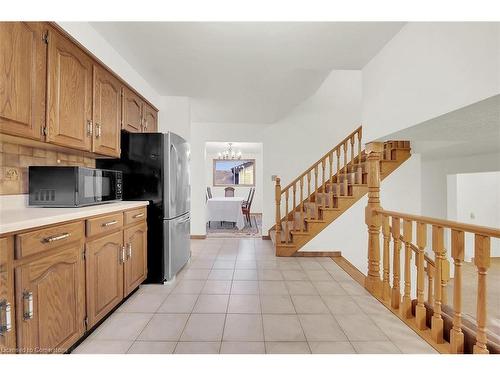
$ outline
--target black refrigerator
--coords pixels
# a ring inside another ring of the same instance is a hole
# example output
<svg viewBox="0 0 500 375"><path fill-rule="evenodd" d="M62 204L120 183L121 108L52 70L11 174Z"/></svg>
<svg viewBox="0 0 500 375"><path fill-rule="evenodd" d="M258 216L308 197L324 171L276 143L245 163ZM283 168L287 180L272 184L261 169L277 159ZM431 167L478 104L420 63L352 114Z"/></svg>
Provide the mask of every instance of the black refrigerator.
<svg viewBox="0 0 500 375"><path fill-rule="evenodd" d="M99 159L96 163L96 167L123 171L123 200L148 200L149 204L147 209L148 237L148 274L147 283L161 283L171 280L186 263L190 257L190 199L189 144L181 137L173 133L129 133L122 130L121 137L121 159Z"/></svg>

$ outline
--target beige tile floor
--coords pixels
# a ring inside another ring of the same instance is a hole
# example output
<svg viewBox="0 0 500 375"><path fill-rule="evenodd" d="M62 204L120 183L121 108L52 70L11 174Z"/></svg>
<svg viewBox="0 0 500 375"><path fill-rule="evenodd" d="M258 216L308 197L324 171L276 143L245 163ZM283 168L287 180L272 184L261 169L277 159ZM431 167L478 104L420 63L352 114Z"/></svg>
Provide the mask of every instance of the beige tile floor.
<svg viewBox="0 0 500 375"><path fill-rule="evenodd" d="M144 285L85 340L72 353L255 353L315 353L436 353L431 347L369 294L329 258L276 258L270 241L255 239L208 239L192 241L192 259L171 285Z"/></svg>

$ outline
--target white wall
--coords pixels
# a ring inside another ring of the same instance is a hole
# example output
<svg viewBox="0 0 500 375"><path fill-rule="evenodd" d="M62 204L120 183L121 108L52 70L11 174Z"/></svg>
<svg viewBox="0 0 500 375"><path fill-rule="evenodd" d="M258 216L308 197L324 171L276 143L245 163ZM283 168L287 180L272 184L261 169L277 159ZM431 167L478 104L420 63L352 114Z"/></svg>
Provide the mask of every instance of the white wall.
<svg viewBox="0 0 500 375"><path fill-rule="evenodd" d="M191 145L191 235L206 235L206 225L205 221L206 217L205 204L206 180L206 162L207 158L205 148L205 142L223 142L228 140L236 142L262 142L264 137L264 129L269 125L263 124L238 124L226 123L222 124L214 123L197 123L193 122L191 125L191 137L190 141ZM265 149L263 147L262 156L264 166L267 161Z"/></svg>
<svg viewBox="0 0 500 375"><path fill-rule="evenodd" d="M164 133L171 131L181 136L189 141L191 137L191 116L190 99L187 97L163 96L160 98L159 111L159 131Z"/></svg>
<svg viewBox="0 0 500 375"><path fill-rule="evenodd" d="M422 122L459 108L500 93L500 25L496 23L447 23L408 23L402 29L363 69L363 109L362 120L364 127L365 140L369 141Z"/></svg>
<svg viewBox="0 0 500 375"><path fill-rule="evenodd" d="M255 191L250 213L262 213L263 203L263 164L262 151L253 153L247 152L243 152L243 159L255 159ZM206 156L205 172L206 170L206 182L205 186L210 186L213 196L218 197L223 197L225 193L224 191L225 187L213 186L213 160L217 158L217 153L208 153L207 151ZM235 196L247 198L251 187L234 186L235 190Z"/></svg>
<svg viewBox="0 0 500 375"><path fill-rule="evenodd" d="M448 194L447 191L447 175L451 175L463 173L471 173L495 171L500 171L500 153L494 154L485 154L456 158L451 158L427 160L422 160L422 215L444 219L448 218L447 209Z"/></svg>
<svg viewBox="0 0 500 375"><path fill-rule="evenodd" d="M265 161L264 166L264 190L263 233L267 234L268 229L274 224L275 213L274 182L270 180L272 175L278 175L281 179L282 188L320 158L360 125L361 105L361 71L332 71L315 94L303 102L282 119L265 129L264 142Z"/></svg>
<svg viewBox="0 0 500 375"><path fill-rule="evenodd" d="M500 228L500 172L487 172L483 173L479 173L461 174L455 175L456 181L456 190L455 201L453 203L456 207L456 220L461 222L489 227ZM465 256L466 261L470 261L474 254L474 239L471 233L466 235ZM500 256L500 239L491 238L491 256Z"/></svg>

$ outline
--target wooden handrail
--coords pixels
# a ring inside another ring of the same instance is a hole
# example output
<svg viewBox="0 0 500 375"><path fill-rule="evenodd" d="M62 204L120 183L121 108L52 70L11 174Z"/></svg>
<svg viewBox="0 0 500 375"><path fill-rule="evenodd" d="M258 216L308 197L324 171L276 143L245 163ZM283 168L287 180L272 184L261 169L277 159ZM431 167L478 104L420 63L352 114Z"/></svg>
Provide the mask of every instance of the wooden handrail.
<svg viewBox="0 0 500 375"><path fill-rule="evenodd" d="M410 220L412 221L425 223L431 225L463 231L472 233L488 237L500 238L500 229L476 225L441 219L398 212L385 210L381 208L376 208L372 211L387 216L394 217L405 220Z"/></svg>
<svg viewBox="0 0 500 375"><path fill-rule="evenodd" d="M290 188L297 183L309 173L313 171L315 167L318 167L321 163L327 159L329 155L330 155L338 149L350 139L358 133L362 134L362 126L360 126L356 129L346 137L320 159L312 165L301 174L284 188L282 189L282 193Z"/></svg>

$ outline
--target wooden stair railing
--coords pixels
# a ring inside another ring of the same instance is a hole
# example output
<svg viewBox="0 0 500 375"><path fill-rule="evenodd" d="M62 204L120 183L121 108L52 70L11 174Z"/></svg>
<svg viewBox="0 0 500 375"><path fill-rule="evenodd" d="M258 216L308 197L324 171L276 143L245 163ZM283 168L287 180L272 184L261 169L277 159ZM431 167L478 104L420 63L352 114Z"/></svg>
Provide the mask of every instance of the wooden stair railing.
<svg viewBox="0 0 500 375"><path fill-rule="evenodd" d="M489 354L487 334L487 272L490 265L490 238L500 238L500 229L473 225L457 222L384 210L379 203L380 181L377 161L381 154L381 145L374 145L367 149L368 157L368 181L369 197L365 220L368 227L368 274L365 280L365 288L395 313L412 328L441 352L456 353L464 353L464 337L462 321L462 269L465 251L465 233L474 235L474 264L477 269L477 300L476 335L472 353ZM446 257L445 232L449 233L451 240L451 255L454 267L452 328L449 333L449 343L444 338L443 306L447 303L446 293L449 276L449 263ZM431 248L434 255L433 259L424 252L428 246L427 233L431 229ZM412 296L412 271L416 267L416 287ZM382 278L380 274L380 243L382 239ZM427 324L428 309L433 313L429 328ZM416 299L416 307L412 309L412 299ZM416 257L414 267L411 262L414 253ZM403 284L400 272L401 264L403 269ZM425 288L426 277L427 273L427 300ZM401 250L403 250L403 260L401 261ZM415 230L416 240L413 236Z"/></svg>
<svg viewBox="0 0 500 375"><path fill-rule="evenodd" d="M283 189L280 184L280 178L276 178L275 194L276 208L276 224L269 230L275 230L276 243L283 242L286 246L290 241L289 226L294 225L292 229L302 232L306 232L305 222L318 219L316 210L312 203L321 202L322 209L335 208L335 196L348 195L349 177L356 183L362 184L362 153L361 149L362 127L356 129L320 159ZM300 215L299 225L295 225L295 214ZM281 216L283 207L285 214ZM281 235L284 228L285 236Z"/></svg>
<svg viewBox="0 0 500 375"><path fill-rule="evenodd" d="M275 192L275 225L268 231L276 244L276 255L281 256L297 255L298 249L315 236L350 207L367 192L367 168L368 162L366 152L362 150L362 127L358 127L337 145L286 186L282 189L280 177L276 177ZM385 175L393 171L396 167L410 156L409 141L389 141L380 144L380 160L386 164Z"/></svg>

